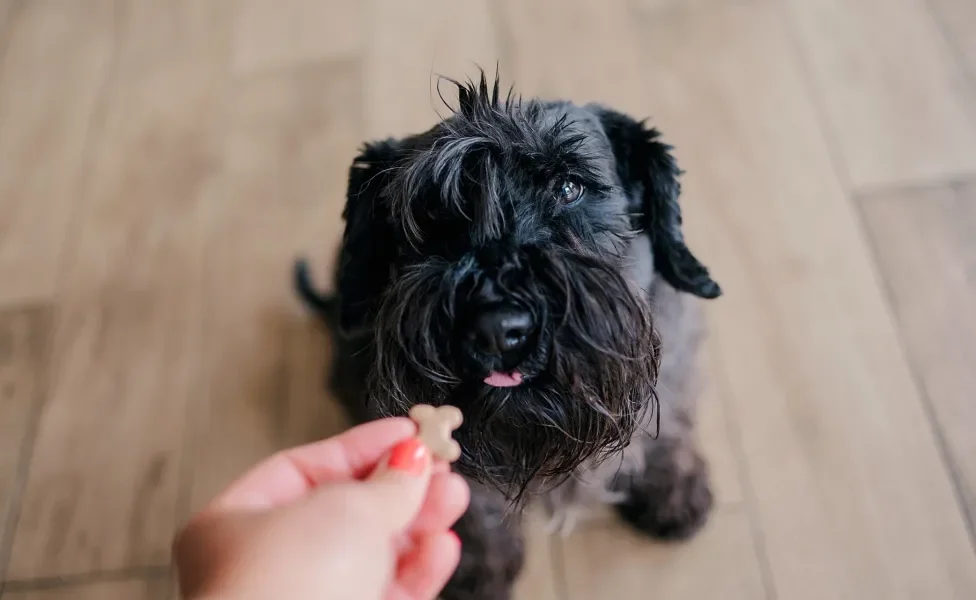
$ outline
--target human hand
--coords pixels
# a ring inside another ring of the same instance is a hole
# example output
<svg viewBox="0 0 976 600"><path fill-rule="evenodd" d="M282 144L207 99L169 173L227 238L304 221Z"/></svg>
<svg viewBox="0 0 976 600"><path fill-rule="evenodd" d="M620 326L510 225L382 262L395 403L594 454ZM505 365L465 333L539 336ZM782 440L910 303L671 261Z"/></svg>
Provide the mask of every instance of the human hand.
<svg viewBox="0 0 976 600"><path fill-rule="evenodd" d="M174 544L174 560L179 576L184 599L258 600L286 597L290 599L431 600L439 593L460 561L460 541L450 529L467 507L470 492L463 478L449 471L447 463L433 463L429 451L415 440L416 426L405 417L369 422L330 439L282 452L259 464L224 491L186 525Z"/></svg>

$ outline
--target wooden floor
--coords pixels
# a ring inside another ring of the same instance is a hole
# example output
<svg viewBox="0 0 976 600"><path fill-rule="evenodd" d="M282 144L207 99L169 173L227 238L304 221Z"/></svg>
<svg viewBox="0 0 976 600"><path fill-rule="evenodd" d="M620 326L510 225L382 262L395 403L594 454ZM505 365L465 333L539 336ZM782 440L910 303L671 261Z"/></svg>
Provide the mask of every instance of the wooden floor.
<svg viewBox="0 0 976 600"><path fill-rule="evenodd" d="M288 278L292 257L311 252L324 278L337 235L347 167L360 141L419 130L436 120L430 73L463 77L494 63L525 94L599 100L654 121L676 145L686 176L687 235L727 292L711 305L710 385L701 428L717 480L718 508L702 536L683 546L663 546L639 538L609 519L590 522L566 539L548 537L537 521L521 599L790 600L971 600L976 597L976 95L976 4L971 0L348 0L0 0L0 576L3 600L167 600L174 597L167 566L169 540L175 525L242 469L274 449L327 436L343 425L321 388L325 344L291 295Z"/></svg>

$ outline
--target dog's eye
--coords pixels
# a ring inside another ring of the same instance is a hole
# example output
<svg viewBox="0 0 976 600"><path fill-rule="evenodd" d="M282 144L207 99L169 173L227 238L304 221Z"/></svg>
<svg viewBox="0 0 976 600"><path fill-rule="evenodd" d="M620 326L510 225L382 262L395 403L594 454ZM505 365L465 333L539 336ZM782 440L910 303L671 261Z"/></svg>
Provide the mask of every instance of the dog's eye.
<svg viewBox="0 0 976 600"><path fill-rule="evenodd" d="M563 204L572 204L581 198L584 192L584 188L582 184L574 180L565 180L558 184L554 193L556 200Z"/></svg>

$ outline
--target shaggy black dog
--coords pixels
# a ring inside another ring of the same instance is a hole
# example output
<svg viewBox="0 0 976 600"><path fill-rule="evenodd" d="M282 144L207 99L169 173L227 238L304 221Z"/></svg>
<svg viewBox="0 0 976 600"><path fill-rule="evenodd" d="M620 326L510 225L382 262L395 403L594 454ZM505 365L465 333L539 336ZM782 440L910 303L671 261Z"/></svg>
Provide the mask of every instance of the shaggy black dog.
<svg viewBox="0 0 976 600"><path fill-rule="evenodd" d="M716 298L721 290L684 243L678 199L680 170L655 130L603 106L499 97L498 80L490 87L483 74L479 83L458 84L458 104L452 115L424 133L366 145L351 167L335 296L326 298L313 291L304 262L296 265L296 284L302 297L332 325L336 349L330 385L356 420L405 414L414 403L454 404L463 410L466 422L456 436L464 451L455 468L472 482L472 505L455 529L463 541L463 559L443 597L451 599L506 599L523 562L519 519L525 499L539 497L564 524L581 508L612 502L626 520L655 537L683 538L697 531L713 503L705 466L692 435L696 390L695 353L702 334L694 297Z"/></svg>

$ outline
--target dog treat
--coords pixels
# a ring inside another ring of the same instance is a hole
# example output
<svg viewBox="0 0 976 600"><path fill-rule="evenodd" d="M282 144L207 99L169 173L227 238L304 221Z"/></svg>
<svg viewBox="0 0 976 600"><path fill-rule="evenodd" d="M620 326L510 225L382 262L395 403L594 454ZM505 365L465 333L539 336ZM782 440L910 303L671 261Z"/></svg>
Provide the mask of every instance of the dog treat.
<svg viewBox="0 0 976 600"><path fill-rule="evenodd" d="M463 423L463 413L456 407L448 405L437 407L421 404L413 407L410 411L409 416L417 425L419 431L417 436L430 450L435 457L451 462L457 461L461 454L461 449L459 445L452 437L452 432L458 428Z"/></svg>

